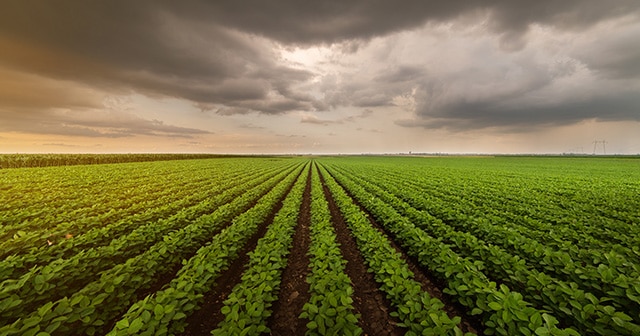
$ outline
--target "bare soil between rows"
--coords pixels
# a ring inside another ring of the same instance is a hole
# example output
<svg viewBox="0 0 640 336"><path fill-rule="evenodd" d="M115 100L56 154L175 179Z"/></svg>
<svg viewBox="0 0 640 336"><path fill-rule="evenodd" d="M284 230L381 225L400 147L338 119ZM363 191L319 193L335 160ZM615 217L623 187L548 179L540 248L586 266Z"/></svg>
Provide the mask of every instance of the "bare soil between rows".
<svg viewBox="0 0 640 336"><path fill-rule="evenodd" d="M310 241L309 227L311 223L311 169L319 169L312 165L308 171L307 180L294 234L293 241L286 268L283 270L278 299L272 306L272 314L266 323L271 331L270 335L289 335L296 336L305 334L308 320L299 318L304 304L310 299L309 286L306 280L309 272L309 258L308 253ZM351 280L354 291L353 297L355 312L360 315L359 324L365 335L403 335L407 330L397 325L400 321L389 315L394 309L389 301L379 289L372 273L368 273L368 268L342 215L325 183L324 177L320 174L324 194L329 206L333 224L343 257L347 261L345 272ZM236 284L240 282L243 273L249 260L248 253L254 249L258 241L265 233L282 204L282 199L241 252L238 257L220 277L210 292L206 294L200 308L187 318L187 328L181 335L207 335L225 318L221 312L224 302ZM451 316L459 316L463 319L460 327L463 331L475 333L482 330L480 323L466 316L464 309L451 300L439 287L439 282L435 280L398 246L394 240L389 238L392 245L403 257L414 274L415 278L430 295L439 299L445 304L444 310ZM372 226L389 237L383 227L375 221L369 212L347 191L353 202L367 214Z"/></svg>
<svg viewBox="0 0 640 336"><path fill-rule="evenodd" d="M402 259L408 264L409 268L414 274L414 279L420 283L423 291L427 292L431 296L437 298L444 303L443 309L451 319L456 316L461 317L460 329L464 332L470 332L476 334L482 334L484 330L480 320L466 314L466 308L461 305L448 295L442 292L442 288L447 287L444 283L435 277L427 270L421 267L419 263L415 258L410 256L403 250L382 225L375 220L373 215L340 183L336 179L336 182L340 185L355 204L366 214L372 226L387 237L393 248L402 255Z"/></svg>
<svg viewBox="0 0 640 336"><path fill-rule="evenodd" d="M307 181L304 192L292 244L292 249L290 252L287 265L283 272L282 277L278 300L274 304L272 308L272 314L268 322L268 326L271 330L271 335L289 335L296 336L305 334L307 321L297 317L301 314L304 304L310 300L309 285L306 281L307 275L309 271L309 256L307 255L310 243L310 236L309 225L311 221L311 168L308 169Z"/></svg>
<svg viewBox="0 0 640 336"><path fill-rule="evenodd" d="M259 239L264 236L276 215L282 207L284 199L291 191L295 183L300 174L298 175L264 221L259 227L256 233L253 234L239 253L237 258L230 264L228 269L219 276L212 290L204 295L200 308L189 316L186 321L187 325L182 335L209 335L211 330L216 329L219 323L224 320L225 315L221 312L224 302L232 291L236 284L240 283L242 276L249 261L249 252L253 251L256 247ZM251 206L253 207L258 201Z"/></svg>
<svg viewBox="0 0 640 336"><path fill-rule="evenodd" d="M343 257L347 260L347 263L345 271L351 280L354 291L353 297L355 310L360 316L359 325L363 330L366 335L405 335L406 329L398 326L398 319L389 315L392 308L389 301L379 289L372 273L369 273L363 257L357 247L354 237L351 235L342 215L325 183L324 177L320 174L324 194L328 203L337 237Z"/></svg>

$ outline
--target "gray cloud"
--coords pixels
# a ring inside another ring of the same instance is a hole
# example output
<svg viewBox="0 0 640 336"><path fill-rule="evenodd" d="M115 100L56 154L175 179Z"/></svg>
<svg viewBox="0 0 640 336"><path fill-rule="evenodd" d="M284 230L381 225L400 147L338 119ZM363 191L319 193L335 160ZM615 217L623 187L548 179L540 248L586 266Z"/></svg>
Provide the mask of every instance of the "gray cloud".
<svg viewBox="0 0 640 336"><path fill-rule="evenodd" d="M96 115L95 111L86 111L82 115L74 114L44 111L36 113L25 113L21 111L0 110L0 131L55 135L75 136L99 138L119 138L139 135L169 137L189 138L199 135L212 133L205 130L170 125L158 120L148 120L121 112Z"/></svg>
<svg viewBox="0 0 640 336"><path fill-rule="evenodd" d="M575 52L573 56L586 63L589 68L592 69L605 78L612 79L623 79L640 78L640 43L638 43L638 36L640 36L640 23L625 29L619 29L614 33L607 36L603 36L582 49Z"/></svg>
<svg viewBox="0 0 640 336"><path fill-rule="evenodd" d="M369 51L375 61L369 63L363 72L352 71L340 78L327 80L333 85L327 85L336 101L358 105L362 97L370 99L381 97L379 106L396 105L413 114L413 118L403 118L395 123L400 126L450 130L458 132L475 129L506 132L527 132L536 131L543 127L574 124L585 120L614 121L639 121L640 115L640 87L634 74L640 62L634 64L636 45L628 39L637 29L636 25L614 23L615 29L605 26L589 32L591 39L584 41L573 33L554 39L548 39L549 30L540 30L529 33L530 45L517 52L505 52L496 46L496 37L472 31L462 35L451 34L449 29L439 36L422 39L412 36L393 43L394 51L382 50L372 47ZM601 44L591 42L605 40L613 31L615 36ZM625 47L627 52L619 52L611 46ZM423 48L415 48L407 43L428 45ZM424 34L426 28L411 34ZM430 52L429 48L437 50L442 54ZM587 61L587 55L593 58L592 62ZM574 38L576 43L566 43Z"/></svg>
<svg viewBox="0 0 640 336"><path fill-rule="evenodd" d="M474 129L495 128L505 132L531 132L547 126L556 126L573 124L585 120L593 119L601 121L640 121L640 96L633 88L627 89L618 88L616 92L611 92L612 87L603 85L603 92L567 93L564 97L556 98L548 91L553 91L554 81L552 77L545 78L542 76L519 83L512 83L513 87L506 89L496 86L489 92L437 85L430 87L421 87L416 94L416 102L415 119L396 121L399 126L414 127L421 127L429 129L446 129L458 132Z"/></svg>
<svg viewBox="0 0 640 336"><path fill-rule="evenodd" d="M633 86L624 91L624 84L609 85L601 94L584 97L574 91L561 98L552 92L558 83L574 75L583 66L606 80L631 81L640 77L640 45L636 41L639 31L635 28L580 47L572 52L572 60L547 65L524 58L511 64L499 64L498 56L526 51L532 26L539 24L574 33L589 29L604 21L625 16L637 18L640 13L640 2L633 0L604 1L600 0L480 1L368 1L363 0L277 1L125 1L89 2L85 1L41 2L24 0L4 2L0 14L0 130L96 137L121 137L139 135L189 137L208 133L202 130L168 125L160 121L134 117L101 119L57 114L59 109L91 111L102 108L104 95L137 93L156 98L177 98L190 101L199 109L223 115L258 113L275 114L305 111L301 123L325 125L348 123L367 115L328 120L311 113L344 106L374 108L396 106L394 99L400 96L414 98L415 119L398 121L398 125L456 129L499 127L532 127L538 125L571 123L590 118L605 120L638 120L639 101ZM336 48L345 55L361 53L373 38L455 19L458 24L485 22L486 34L498 35L500 51L473 56L474 60L454 72L440 71L439 65L416 59L388 58L397 48L391 43L377 55L387 66L371 69L355 61L339 75L305 70L282 61L274 48L343 43Z"/></svg>
<svg viewBox="0 0 640 336"><path fill-rule="evenodd" d="M372 79L376 82L387 83L398 83L410 81L421 78L426 74L426 70L423 66L413 65L395 65L376 76Z"/></svg>
<svg viewBox="0 0 640 336"><path fill-rule="evenodd" d="M637 93L628 91L614 94L590 97L584 100L564 101L558 104L527 105L515 106L502 104L502 100L498 98L475 102L466 102L462 100L450 103L431 113L424 111L414 119L397 120L396 124L407 127L421 127L429 129L439 129L443 128L459 132L471 129L498 128L505 132L531 132L546 126L556 126L573 124L585 120L594 119L600 121L640 121L640 98Z"/></svg>
<svg viewBox="0 0 640 336"><path fill-rule="evenodd" d="M300 122L303 123L313 124L327 126L327 125L336 124L342 124L344 120L330 120L318 118L317 116L309 114L304 114L302 117Z"/></svg>
<svg viewBox="0 0 640 336"><path fill-rule="evenodd" d="M373 111L369 109L365 109L357 115L349 116L333 120L323 119L320 118L315 115L311 114L306 114L308 113L303 114L300 122L303 123L313 124L325 126L335 124L341 124L353 122L357 122L359 119L363 119L368 117L372 115Z"/></svg>
<svg viewBox="0 0 640 336"><path fill-rule="evenodd" d="M364 110L360 112L361 113L353 116L344 117L346 118L342 119L347 122L355 122L359 119L363 119L373 115L374 112L372 110L368 109L364 109Z"/></svg>
<svg viewBox="0 0 640 336"><path fill-rule="evenodd" d="M304 70L288 68L280 65L271 45L265 41L219 25L214 21L200 22L160 3L148 1L135 2L117 1L107 3L88 3L81 1L68 1L56 4L14 1L5 5L0 15L0 47L3 51L1 59L5 66L14 70L36 74L43 77L76 82L113 93L138 92L149 96L182 98L198 104L219 104L240 110L248 109L266 113L281 113L296 109L313 110L313 99L296 92L291 86L308 79L312 75ZM60 106L56 100L49 100L50 106ZM274 94L280 97L274 102L272 98Z"/></svg>
<svg viewBox="0 0 640 336"><path fill-rule="evenodd" d="M267 99L266 94L272 90L289 99L301 100L292 90L292 83L308 80L311 73L276 65L275 58L260 40L237 33L235 29L286 43L309 45L315 43L331 43L356 39L365 39L419 26L428 21L440 21L485 12L490 16L493 28L505 34L507 40L517 40L531 23L549 24L565 28L579 28L592 25L603 19L638 12L640 6L636 0L619 0L613 4L599 0L535 1L406 1L399 5L396 1L349 1L329 0L308 2L292 1L190 1L177 3L166 1L113 1L99 3L78 1L51 2L9 1L0 13L0 35L4 43L3 62L13 67L57 78L69 79L115 90L133 90L145 93L184 98L199 103L215 103L273 113L285 112L294 109L312 110L314 106L308 97L302 104L255 102ZM415 74L417 69L401 67L378 78L382 81L398 81ZM365 99L356 97L356 106L378 106L386 101L382 96ZM24 57L29 51L41 55Z"/></svg>
<svg viewBox="0 0 640 336"><path fill-rule="evenodd" d="M392 106L394 97L410 90L417 80L424 77L425 73L425 69L420 69L416 66L401 66L383 70L379 73L369 74L370 69L365 69L360 73L346 73L342 77L347 79L339 81L331 75L327 76L323 81L319 87L324 93L327 104L332 107L341 106L352 106L366 108Z"/></svg>
<svg viewBox="0 0 640 336"><path fill-rule="evenodd" d="M255 124L250 123L240 124L239 128L250 129L265 129L265 127L263 126L253 125Z"/></svg>
<svg viewBox="0 0 640 336"><path fill-rule="evenodd" d="M247 1L216 1L205 4L193 2L194 6L180 8L183 15L192 17L196 10L202 20L209 20L213 18L224 25L266 36L287 43L311 44L316 43L331 43L353 39L365 39L419 26L428 21L442 21L457 18L466 15L476 15L480 12L489 14L494 30L507 33L507 39L517 39L516 35L527 30L528 24L537 23L553 25L565 28L579 29L604 19L638 12L639 6L636 0L621 0L614 3L597 0L577 0L555 1L551 0L531 1L437 1L413 0L400 3L393 1L368 1L364 0L348 1L332 0L305 2L290 0L267 2L256 0Z"/></svg>

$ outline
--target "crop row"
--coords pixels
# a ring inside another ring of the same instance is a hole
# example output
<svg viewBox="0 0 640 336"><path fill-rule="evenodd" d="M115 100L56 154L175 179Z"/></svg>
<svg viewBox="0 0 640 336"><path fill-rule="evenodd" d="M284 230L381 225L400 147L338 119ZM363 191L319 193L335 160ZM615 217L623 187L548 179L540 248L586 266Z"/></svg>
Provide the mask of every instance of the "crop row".
<svg viewBox="0 0 640 336"><path fill-rule="evenodd" d="M602 254L607 252L614 251L622 257L627 257L635 261L639 260L639 254L629 247L636 246L639 242L633 233L634 227L606 217L591 215L585 220L574 214L581 214L583 210L575 208L574 204L564 206L572 210L570 215L563 211L553 210L553 216L540 216L545 208L557 201L546 197L534 201L546 200L546 204L539 204L534 207L529 204L532 200L530 196L520 195L512 199L503 197L510 191L497 187L502 184L497 183L489 191L478 187L474 188L473 192L457 194L440 190L428 192L432 198L444 208L440 210L462 214L473 217L484 217L506 229L515 228L523 235L558 250L579 258L593 265L599 264L603 259ZM412 181L404 183L424 190L429 182L419 183L419 178ZM514 214L514 210L526 205L530 210L524 214ZM632 232L618 232L611 229L617 226L627 227ZM588 222L597 222L599 225L589 225ZM568 224L560 224L559 221L568 221ZM588 250L581 246L589 246ZM406 181L406 177L399 177Z"/></svg>
<svg viewBox="0 0 640 336"><path fill-rule="evenodd" d="M249 187L256 187L273 176L268 175L255 180L232 187L225 192L212 199L211 203L203 203L204 207L192 212L187 210L160 221L141 226L130 233L113 240L109 245L93 247L79 252L68 259L60 258L47 265L34 267L17 279L6 280L0 283L0 314L3 318L14 316L18 313L28 311L45 302L55 300L74 293L78 287L84 285L93 280L99 272L108 269L142 253L152 246L172 235L171 231L189 227L190 221L199 220L205 225L207 217L203 215L220 207L230 202Z"/></svg>
<svg viewBox="0 0 640 336"><path fill-rule="evenodd" d="M623 312L616 311L614 307L607 305L606 301L598 298L592 294L579 289L578 285L572 282L564 282L537 271L527 266L524 260L511 255L499 247L488 244L467 233L459 232L450 227L423 211L419 211L397 198L398 195L419 195L417 190L405 189L401 190L390 183L384 183L385 190L370 183L352 174L348 177L356 181L366 189L375 194L430 235L439 237L453 249L458 249L461 253L474 259L483 261L488 273L496 281L500 281L522 292L527 300L536 303L538 307L550 310L566 324L572 325L583 334L588 334L594 332L604 335L612 334L631 335L640 333L640 327L629 322L633 319Z"/></svg>
<svg viewBox="0 0 640 336"><path fill-rule="evenodd" d="M11 191L0 195L14 195L2 205L8 207L0 220L4 238L0 246L0 256L4 257L14 253L21 253L31 248L56 244L71 236L76 237L85 233L95 227L99 227L135 215L142 216L141 212L172 203L179 203L191 193L205 197L208 190L216 190L216 184L222 181L236 178L248 173L258 173L258 170L251 170L237 163L224 165L214 164L207 166L203 164L193 166L191 170L175 163L167 173L156 164L147 164L156 175L151 175L136 165L123 167L119 173L114 165L112 171L100 166L82 167L68 167L58 175L48 172L42 177L36 176L34 180L6 182L11 187ZM107 174L102 180L86 172L94 172L100 177L105 169ZM58 187L53 186L57 180L70 182ZM272 169L278 169L280 165L267 165ZM21 205L21 199L27 200L27 204ZM8 175L21 175L13 171ZM79 178L74 174L77 173L86 179ZM126 179L127 173L133 176Z"/></svg>
<svg viewBox="0 0 640 336"><path fill-rule="evenodd" d="M41 167L94 164L158 161L175 160L204 159L207 158L223 158L226 156L213 154L0 154L0 169L34 167Z"/></svg>
<svg viewBox="0 0 640 336"><path fill-rule="evenodd" d="M95 216L85 213L80 209L73 212L64 212L52 213L49 218L61 223L54 227L46 228L47 223L43 223L44 228L32 229L26 228L17 232L12 239L7 240L0 244L4 257L10 259L16 257L40 263L47 262L60 256L59 251L64 250L63 254L68 256L68 249L82 250L82 245L99 246L114 238L127 233L133 228L141 224L167 217L183 208L199 203L210 197L221 181L212 180L193 185L189 184L184 186L191 189L168 188L166 195L144 195L143 189L133 198L138 202L127 208L117 209ZM110 202L121 206L118 199ZM30 267L34 264L25 263L23 267ZM32 221L42 220L37 218ZM38 255L44 258L34 257ZM98 230L102 233L97 235Z"/></svg>
<svg viewBox="0 0 640 336"><path fill-rule="evenodd" d="M187 195L185 191L165 182L156 186L149 186L145 180L136 180L140 185L130 189L123 188L126 192L125 196L121 198L117 196L114 197L114 193L104 191L100 194L93 197L94 203L77 203L69 201L63 206L53 208L48 204L49 209L41 209L49 212L44 216L38 216L20 221L22 216L18 215L13 218L6 218L4 224L2 238L14 238L12 242L16 244L26 245L26 248L39 245L45 241L41 241L33 243L15 238L23 238L27 232L33 236L54 240L56 235L69 233L84 232L92 225L99 225L115 218L122 218L137 213L151 206L174 201L180 199L180 194ZM185 190L202 187L202 183L208 179L203 177L184 184ZM45 192L53 193L65 193L67 188L59 190L49 190ZM162 185L169 186L169 188L160 189ZM69 218L77 218L70 222ZM8 251L4 253L13 253L13 251ZM2 248L6 250L4 243Z"/></svg>
<svg viewBox="0 0 640 336"><path fill-rule="evenodd" d="M350 279L345 273L346 260L342 256L331 221L331 216L328 205L323 192L317 169L313 169L311 184L311 212L309 256L310 262L310 272L306 280L310 285L310 299L303 307L303 312L299 317L309 319L307 335L325 335L329 334L352 335L358 335L362 333L362 329L357 324L358 316L353 313L354 308L352 296L353 290Z"/></svg>
<svg viewBox="0 0 640 336"><path fill-rule="evenodd" d="M30 268L36 265L45 265L51 262L64 263L74 259L85 258L93 250L97 251L92 254L99 258L106 256L111 260L123 260L134 255L140 250L149 246L171 230L179 228L198 217L211 212L221 205L228 202L243 192L243 188L256 186L275 175L275 172L266 171L235 179L219 180L211 184L205 184L205 189L200 192L192 192L197 203L187 206L182 202L176 202L165 205L136 216L129 216L115 222L87 232L72 239L65 239L55 244L34 248L21 255L7 257L0 264L0 279L7 279L19 274L23 274ZM31 269L29 273L38 274L41 269ZM91 263L81 259L80 263L86 266ZM179 209L180 204L185 207ZM107 250L103 254L100 250ZM191 200L189 196L185 199ZM75 255L79 253L84 256Z"/></svg>
<svg viewBox="0 0 640 336"><path fill-rule="evenodd" d="M130 197L139 194L154 194L163 190L168 182L186 183L197 179L206 178L219 167L225 167L224 163L204 165L203 163L187 165L177 161L165 167L157 163L134 164L80 167L56 167L45 169L27 169L0 171L0 179L7 188L7 192L0 193L0 208L6 215L2 223L2 231L29 220L40 218L48 222L47 216L61 212L69 212L82 209L86 216L109 212L115 201L126 203Z"/></svg>
<svg viewBox="0 0 640 336"><path fill-rule="evenodd" d="M535 164L524 166L525 160L476 160L472 163L465 160L448 160L446 167L431 160L395 160L371 160L366 162L369 171L376 174L387 174L403 184L415 184L422 188L426 195L448 200L455 206L459 200L465 200L467 210L484 205L517 216L518 224L548 227L552 223L554 231L545 230L552 236L564 228L573 229L583 236L588 232L599 238L601 244L615 245L622 239L627 239L640 233L638 228L630 224L640 219L636 210L640 205L639 199L633 196L640 192L640 185L629 178L629 167L618 170L612 168L623 160L564 160L547 164L550 160L536 160ZM339 166L354 168L366 163L343 160ZM467 164L463 166L452 164L459 161ZM628 249L635 246L627 244ZM403 169L396 169L399 164Z"/></svg>
<svg viewBox="0 0 640 336"><path fill-rule="evenodd" d="M453 296L463 305L467 307L472 315L480 315L486 328L485 333L507 335L521 334L526 335L579 335L574 329L559 329L557 319L543 311L534 308L522 298L520 293L512 291L505 285L498 286L482 273L482 264L460 256L439 240L428 235L408 220L397 213L392 207L368 192L358 184L346 178L334 170L333 175L351 194L361 205L365 207L406 250L408 254L414 256L421 264L446 282L447 286L445 292Z"/></svg>
<svg viewBox="0 0 640 336"><path fill-rule="evenodd" d="M271 308L278 297L283 271L287 264L288 257L292 246L295 228L303 197L303 193L308 180L308 174L303 173L283 202L282 207L275 217L264 237L259 240L255 249L251 252L247 269L242 275L241 282L234 287L225 302L221 311L224 315L224 319L211 334L217 335L251 335L269 332L267 322L272 313Z"/></svg>
<svg viewBox="0 0 640 336"><path fill-rule="evenodd" d="M614 251L603 252L600 256L601 260L597 266L592 265L589 258L582 258L574 259L565 252L555 250L535 240L523 236L516 227L510 227L500 219L490 215L492 209L487 209L473 217L458 214L454 211L467 203L458 202L458 206L448 202L448 209L444 210L448 214L454 213L445 217L448 224L454 227L472 234L493 244L497 244L525 259L533 268L573 284L569 287L576 288L576 284L585 291L594 293L597 297L605 297L614 299L609 304L623 312L627 312L629 316L616 316L625 322L630 315L638 323L640 319L640 284L638 267ZM421 189L412 187L405 184L402 189L397 188L394 180L381 184L382 179L371 179L379 184L382 189L393 190L397 196L406 200L421 209L426 210L433 209L433 204L441 203L440 209L446 207L442 200L430 198L426 199ZM435 213L442 216L441 212Z"/></svg>
<svg viewBox="0 0 640 336"><path fill-rule="evenodd" d="M583 181L569 180L576 183L570 184L562 180L553 179L551 183L546 183L540 179L526 178L503 178L499 175L476 179L476 175L466 176L458 172L437 175L423 174L418 170L405 169L393 171L386 169L377 173L392 176L395 181L402 181L403 185L414 186L428 192L423 196L442 202L445 211L475 216L479 215L489 217L505 228L518 227L519 231L547 245L556 247L574 255L584 256L586 260L593 259L596 263L600 261L598 254L613 250L636 261L640 259L640 252L631 248L640 245L637 237L640 232L635 226L629 224L639 219L632 216L633 212L621 213L609 208L619 205L615 202L610 202L607 207L593 208L593 200L581 199L580 195L584 190L575 190L575 184L584 189ZM598 190L593 197L606 190L604 185L602 190ZM605 216L611 212L616 212L617 216ZM580 248L589 245L589 249ZM629 203L627 198L623 203Z"/></svg>
<svg viewBox="0 0 640 336"><path fill-rule="evenodd" d="M368 218L326 171L324 167L320 166L323 177L352 234L361 253L380 288L387 296L397 311L390 313L401 321L401 326L406 327L408 335L461 335L461 331L457 325L462 321L460 317L451 318L441 309L445 306L441 301L424 292L400 254L393 247L386 236L372 226Z"/></svg>
<svg viewBox="0 0 640 336"><path fill-rule="evenodd" d="M0 335L135 334L153 335L194 333L188 323L220 305L209 325L214 335L269 334L274 306L287 284L282 283L294 242L295 225L309 218L308 271L308 302L296 313L306 334L361 334L364 323L353 304L365 300L346 273L347 258L359 253L380 290L388 299L382 308L407 335L461 335L468 325L488 335L640 335L640 251L636 245L638 228L623 229L640 218L632 210L638 199L616 205L640 186L605 170L599 180L577 173L590 171L585 164L571 174L553 165L501 166L489 158L458 165L458 159L366 158L323 158L314 160L257 159L177 161L162 163L0 170L0 239L0 311ZM418 282L409 264L431 279L449 299L461 305L453 307L428 294L424 282ZM352 235L355 245L339 246L337 233ZM599 192L597 188L614 186L626 189ZM60 237L70 231L73 237Z"/></svg>
<svg viewBox="0 0 640 336"><path fill-rule="evenodd" d="M122 319L116 323L110 335L128 335L132 334L149 335L165 335L184 331L186 317L198 307L204 294L210 290L222 273L237 256L252 235L256 233L260 225L266 224L265 220L291 188L293 184L300 174L301 167L272 189L249 210L234 218L232 225L223 230L207 245L199 249L195 255L187 261L167 288L157 292L132 305Z"/></svg>
<svg viewBox="0 0 640 336"><path fill-rule="evenodd" d="M603 252L597 266L592 265L589 259L579 259L575 260L566 252L555 250L535 240L528 238L521 234L517 227L509 226L503 219L490 214L495 210L488 208L479 211L473 216L465 215L465 202L461 201L453 202L434 197L425 196L425 187L412 187L412 183L403 183L403 189L396 188L397 180L392 179L380 184L381 189L396 189L395 194L418 208L433 214L460 231L468 232L479 238L505 248L510 253L515 254L523 258L534 268L568 282L577 284L582 289L599 297L614 298L609 304L632 317L636 323L640 323L640 283L637 265L628 261L624 257L613 251ZM626 321L626 316L616 316ZM371 178L375 183L380 178ZM420 180L418 176L413 180Z"/></svg>
<svg viewBox="0 0 640 336"><path fill-rule="evenodd" d="M165 235L162 240L144 252L102 273L100 279L88 284L70 297L48 302L33 312L11 324L0 329L0 333L11 334L23 334L43 330L48 332L67 333L71 330L81 333L94 333L132 304L138 300L138 295L153 284L157 277L171 271L185 258L189 257L234 218L250 209L258 199L278 183L287 178L291 179L291 169L279 174L268 182L248 191L240 197L220 207L211 214L200 217L189 225Z"/></svg>

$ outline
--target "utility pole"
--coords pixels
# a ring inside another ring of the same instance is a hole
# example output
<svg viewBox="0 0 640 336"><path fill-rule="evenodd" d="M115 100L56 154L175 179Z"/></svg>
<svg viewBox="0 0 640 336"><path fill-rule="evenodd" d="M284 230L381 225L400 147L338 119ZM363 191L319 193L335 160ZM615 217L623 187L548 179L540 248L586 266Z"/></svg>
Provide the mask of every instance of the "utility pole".
<svg viewBox="0 0 640 336"><path fill-rule="evenodd" d="M594 144L593 155L595 155L598 144L602 144L603 152L604 155L606 155L606 141L604 140L594 140L593 143Z"/></svg>

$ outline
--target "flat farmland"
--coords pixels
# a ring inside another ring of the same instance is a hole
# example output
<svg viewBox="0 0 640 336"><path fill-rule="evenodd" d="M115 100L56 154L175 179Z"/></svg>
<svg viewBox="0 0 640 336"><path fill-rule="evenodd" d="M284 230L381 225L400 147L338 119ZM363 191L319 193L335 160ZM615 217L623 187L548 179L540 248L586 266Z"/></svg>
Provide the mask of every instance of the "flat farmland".
<svg viewBox="0 0 640 336"><path fill-rule="evenodd" d="M397 157L344 156L286 157L226 157L84 165L0 169L0 335L473 335L640 335L640 159L615 157Z"/></svg>

